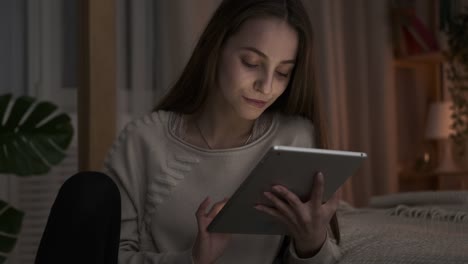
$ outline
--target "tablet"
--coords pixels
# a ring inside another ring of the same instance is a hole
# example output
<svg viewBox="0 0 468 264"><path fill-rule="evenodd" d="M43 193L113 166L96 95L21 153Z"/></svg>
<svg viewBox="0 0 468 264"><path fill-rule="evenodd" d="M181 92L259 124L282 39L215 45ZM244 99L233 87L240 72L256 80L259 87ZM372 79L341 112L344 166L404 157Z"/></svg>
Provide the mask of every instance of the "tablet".
<svg viewBox="0 0 468 264"><path fill-rule="evenodd" d="M287 228L275 218L263 212L258 211L254 207L257 203L272 205L263 194L264 191L271 191L271 187L278 184L286 187L300 197L302 201L307 201L311 193L314 177L317 172L322 172L324 176L324 189L323 200L327 201L346 180L357 171L363 160L367 157L366 153L356 152L282 146L273 146L263 157L213 220L207 228L209 232L243 234L258 234L281 235L288 234Z"/></svg>

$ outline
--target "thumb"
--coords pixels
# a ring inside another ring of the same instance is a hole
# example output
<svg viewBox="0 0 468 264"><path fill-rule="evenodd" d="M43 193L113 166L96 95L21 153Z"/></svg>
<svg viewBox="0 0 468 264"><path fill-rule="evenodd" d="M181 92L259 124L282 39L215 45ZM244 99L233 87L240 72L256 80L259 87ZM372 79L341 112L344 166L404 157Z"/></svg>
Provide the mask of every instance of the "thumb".
<svg viewBox="0 0 468 264"><path fill-rule="evenodd" d="M222 200L214 204L210 211L207 215L208 218L214 218L222 209L226 203L227 201L226 197L225 199Z"/></svg>

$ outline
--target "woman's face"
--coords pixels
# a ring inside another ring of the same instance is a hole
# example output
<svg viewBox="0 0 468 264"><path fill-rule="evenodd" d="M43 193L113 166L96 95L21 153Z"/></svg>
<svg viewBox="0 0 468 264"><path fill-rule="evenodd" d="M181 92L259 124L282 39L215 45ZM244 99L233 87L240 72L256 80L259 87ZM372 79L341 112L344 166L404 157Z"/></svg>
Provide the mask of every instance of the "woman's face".
<svg viewBox="0 0 468 264"><path fill-rule="evenodd" d="M250 19L243 23L238 31L228 39L223 48L221 55L217 79L218 86L215 90L215 99L219 106L230 108L241 118L251 120L258 118L285 90L289 82L296 58L298 42L297 32L286 21L276 18L268 17L266 18Z"/></svg>

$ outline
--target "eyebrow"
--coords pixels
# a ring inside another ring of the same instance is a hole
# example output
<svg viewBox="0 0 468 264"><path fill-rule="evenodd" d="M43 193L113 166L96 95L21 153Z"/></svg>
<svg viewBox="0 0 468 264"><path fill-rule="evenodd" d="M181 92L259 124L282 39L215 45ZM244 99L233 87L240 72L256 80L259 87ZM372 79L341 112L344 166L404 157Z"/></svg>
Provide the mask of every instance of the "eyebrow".
<svg viewBox="0 0 468 264"><path fill-rule="evenodd" d="M243 47L240 49L247 50L248 50L258 54L260 56L264 58L268 58L266 54L257 49L253 47ZM282 64L294 64L295 62L295 60L293 59L289 60L285 60L280 62Z"/></svg>

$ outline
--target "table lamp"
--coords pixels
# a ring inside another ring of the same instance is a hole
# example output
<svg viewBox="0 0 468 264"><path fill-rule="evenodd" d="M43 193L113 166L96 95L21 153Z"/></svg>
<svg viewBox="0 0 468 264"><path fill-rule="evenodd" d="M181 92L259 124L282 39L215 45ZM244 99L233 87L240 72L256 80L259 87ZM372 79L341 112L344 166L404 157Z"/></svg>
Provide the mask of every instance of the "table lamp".
<svg viewBox="0 0 468 264"><path fill-rule="evenodd" d="M451 106L452 105L450 101L443 101L439 102L435 102L430 105L429 112L427 117L427 121L425 135L426 139L434 140L438 140L437 144L438 152L438 164L436 165L435 172L438 173L444 173L458 171L457 166L452 157L452 148L450 136L452 132L451 124L452 122L451 117L452 113Z"/></svg>

